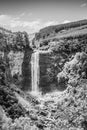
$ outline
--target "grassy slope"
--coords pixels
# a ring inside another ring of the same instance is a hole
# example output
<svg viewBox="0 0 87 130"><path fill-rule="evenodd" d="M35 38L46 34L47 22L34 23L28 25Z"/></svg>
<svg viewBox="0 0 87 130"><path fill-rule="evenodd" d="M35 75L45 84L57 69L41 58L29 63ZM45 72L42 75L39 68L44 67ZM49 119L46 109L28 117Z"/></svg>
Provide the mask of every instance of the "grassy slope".
<svg viewBox="0 0 87 130"><path fill-rule="evenodd" d="M87 32L87 20L80 20L82 21L70 22L72 23L63 24L52 26L47 27L40 30L35 36L35 43L36 45L39 44L43 43L45 41L51 41L55 39L58 39L72 37L78 37L85 34L86 36Z"/></svg>
<svg viewBox="0 0 87 130"><path fill-rule="evenodd" d="M70 37L79 37L77 36L87 34L87 25L86 25L84 26L83 26L75 28L70 29L63 31L60 32L56 34L54 34L51 36L47 37L44 39L40 39L39 42L44 42L42 41L49 40L58 39Z"/></svg>

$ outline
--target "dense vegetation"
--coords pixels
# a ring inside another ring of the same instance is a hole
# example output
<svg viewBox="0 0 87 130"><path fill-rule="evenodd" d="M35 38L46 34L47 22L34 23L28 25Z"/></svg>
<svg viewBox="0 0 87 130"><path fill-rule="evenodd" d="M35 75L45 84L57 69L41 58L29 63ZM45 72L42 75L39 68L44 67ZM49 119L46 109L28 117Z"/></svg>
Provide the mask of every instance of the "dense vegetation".
<svg viewBox="0 0 87 130"><path fill-rule="evenodd" d="M0 51L11 51L9 50L20 51L18 50L23 51L23 50L27 45L29 48L29 42L27 42L28 40L28 36L26 32L20 33L22 32L10 33L7 34L0 32Z"/></svg>
<svg viewBox="0 0 87 130"><path fill-rule="evenodd" d="M60 95L55 93L53 95L52 93L47 96L45 94L44 101L43 99L39 100L39 98L35 99L32 100L29 95L23 97L20 93L20 97L15 97L13 91L10 90L9 87L2 87L1 91L0 89L0 94L3 98L4 94L2 93L2 89L4 93L5 92L6 97L4 97L4 102L1 102L0 104L3 103L2 107L4 108L5 112L4 111L3 114L3 118L0 118L3 123L2 128L2 130L12 130L16 129L25 130L29 129L32 130L32 129L37 130L80 130L86 130L87 128L87 83L86 72L85 74L87 67L87 55L84 53L77 53L69 62L65 64L63 72L59 73L58 76L58 82L62 82L60 80L64 81L63 80L63 75L65 79L68 78L67 88L65 92ZM8 113L6 117L5 113L6 112ZM19 101L18 105L17 102L17 101ZM1 107L0 110L2 110ZM14 119L14 121L11 120ZM22 97L22 101L21 99ZM6 99L6 103L5 101ZM9 116L10 114L10 118Z"/></svg>
<svg viewBox="0 0 87 130"><path fill-rule="evenodd" d="M65 38L58 40L54 39L53 41L55 42L55 45L51 44L51 42L49 42L50 46L53 46L51 48L56 52L61 52L59 53L64 52L66 52L64 53L70 54L78 52L82 52L83 51L87 53L87 35L81 35L77 37L71 37Z"/></svg>
<svg viewBox="0 0 87 130"><path fill-rule="evenodd" d="M7 56L6 56L8 52L12 50L16 52L17 51L21 51L25 52L25 56L24 59L26 59L26 63L30 61L27 60L29 56L29 47L30 47L27 33L23 32L24 33L18 32L14 33L4 30L7 33L0 32L0 51L5 53L4 57L2 52L0 55L0 130L86 130L87 128L87 34L75 36L71 36L59 38L46 39L38 44L41 46L37 49L44 50L51 50L52 55L54 59L52 59L52 67L48 72L49 76L48 81L52 81L52 76L57 75L56 80L57 78L57 84L61 87L66 88L65 91L59 92L49 93L45 95L40 96L31 95L30 93L26 92L26 93L19 89L17 85L15 85L11 78L9 67L9 61ZM84 26L87 25L87 20L83 20L81 21L76 22L55 26L49 27L41 30L40 33L40 37L38 37L37 33L36 39L43 38L44 34L48 36L49 37L49 33L53 32L58 33L62 30L66 30L70 28L76 28L80 26ZM33 49L36 48L34 41L35 39L33 39L33 46L32 44ZM27 67L25 67L24 74L25 75L26 75L25 71ZM56 70L58 70L58 74L57 72ZM16 76L15 74L15 78L16 80ZM2 27L1 30L3 30ZM51 67L50 64L49 67ZM24 66L24 61L23 64Z"/></svg>

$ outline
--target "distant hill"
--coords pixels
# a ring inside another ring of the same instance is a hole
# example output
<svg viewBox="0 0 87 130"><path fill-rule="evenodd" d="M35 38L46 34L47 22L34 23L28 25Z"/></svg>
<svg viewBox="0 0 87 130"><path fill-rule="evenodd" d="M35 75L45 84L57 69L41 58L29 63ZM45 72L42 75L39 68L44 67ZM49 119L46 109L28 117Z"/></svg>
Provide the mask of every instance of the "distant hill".
<svg viewBox="0 0 87 130"><path fill-rule="evenodd" d="M10 30L8 30L2 27L0 27L0 33L8 34L12 34L12 31Z"/></svg>
<svg viewBox="0 0 87 130"><path fill-rule="evenodd" d="M36 33L35 38L37 41L42 41L48 39L58 38L65 37L73 36L86 34L87 32L87 19L83 20L82 20L68 23L64 24L49 26L44 28L39 31L39 33Z"/></svg>

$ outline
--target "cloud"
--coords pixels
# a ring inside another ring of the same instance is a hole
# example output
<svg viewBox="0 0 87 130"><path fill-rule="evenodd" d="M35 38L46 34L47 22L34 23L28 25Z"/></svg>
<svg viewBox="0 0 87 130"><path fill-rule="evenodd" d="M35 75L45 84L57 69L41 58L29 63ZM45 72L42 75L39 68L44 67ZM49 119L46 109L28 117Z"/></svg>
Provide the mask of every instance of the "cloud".
<svg viewBox="0 0 87 130"><path fill-rule="evenodd" d="M25 12L24 12L20 14L20 17L23 17L25 14Z"/></svg>
<svg viewBox="0 0 87 130"><path fill-rule="evenodd" d="M27 27L28 27L32 28L39 25L40 23L40 21L39 20L28 22L30 21L26 21L16 20L11 20L10 26L13 28L18 27L24 27L22 28Z"/></svg>
<svg viewBox="0 0 87 130"><path fill-rule="evenodd" d="M11 20L11 17L7 15L0 15L0 25L8 25Z"/></svg>
<svg viewBox="0 0 87 130"><path fill-rule="evenodd" d="M26 16L28 16L29 17L33 15L33 13L31 12L28 13L24 12L20 14L19 17L22 18Z"/></svg>
<svg viewBox="0 0 87 130"><path fill-rule="evenodd" d="M63 23L67 23L72 22L68 20L64 20L66 21L63 21Z"/></svg>
<svg viewBox="0 0 87 130"><path fill-rule="evenodd" d="M0 26L5 26L3 27L9 28L13 30L16 30L18 28L25 28L25 32L27 27L29 29L31 29L29 30L35 31L40 29L41 24L40 20L30 21L24 21L20 19L20 15L19 17L14 17L7 15L0 15Z"/></svg>
<svg viewBox="0 0 87 130"><path fill-rule="evenodd" d="M39 31L40 29L45 27L48 26L59 24L57 21L50 21L44 22L39 19L31 21L25 20L24 20L21 18L20 18L20 14L18 17L14 17L9 15L0 15L0 26L2 26L13 31L27 31L29 33L33 33ZM22 15L21 13L21 16L25 15L24 14Z"/></svg>
<svg viewBox="0 0 87 130"><path fill-rule="evenodd" d="M12 29L13 30L17 29L15 30L19 31L27 31L29 33L33 33L39 31L40 27L41 29L41 24L40 20L30 21L32 22L28 21L14 20L12 20L10 24L10 26ZM18 29L19 29L20 30L18 30Z"/></svg>
<svg viewBox="0 0 87 130"><path fill-rule="evenodd" d="M46 26L57 25L59 23L56 21L49 21L45 23L44 26L45 27Z"/></svg>
<svg viewBox="0 0 87 130"><path fill-rule="evenodd" d="M82 3L80 7L82 7L82 8L86 6L87 6L87 3L83 3L83 5Z"/></svg>
<svg viewBox="0 0 87 130"><path fill-rule="evenodd" d="M31 11L28 15L28 16L32 16L33 14Z"/></svg>

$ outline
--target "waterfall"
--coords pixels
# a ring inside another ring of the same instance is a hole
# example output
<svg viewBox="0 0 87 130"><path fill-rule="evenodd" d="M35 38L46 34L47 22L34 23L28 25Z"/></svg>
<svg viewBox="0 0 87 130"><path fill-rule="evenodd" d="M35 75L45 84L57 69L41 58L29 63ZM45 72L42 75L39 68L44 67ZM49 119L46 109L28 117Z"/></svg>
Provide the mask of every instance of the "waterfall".
<svg viewBox="0 0 87 130"><path fill-rule="evenodd" d="M32 84L32 92L36 92L35 93L39 92L39 52L37 51L33 53L32 52L31 63L31 74L32 82L31 80Z"/></svg>

